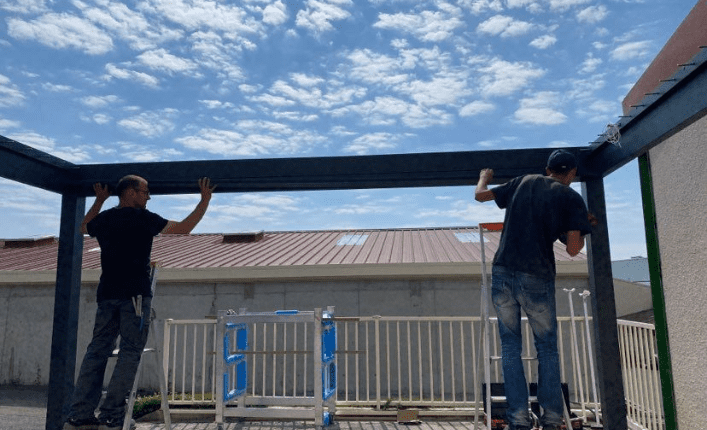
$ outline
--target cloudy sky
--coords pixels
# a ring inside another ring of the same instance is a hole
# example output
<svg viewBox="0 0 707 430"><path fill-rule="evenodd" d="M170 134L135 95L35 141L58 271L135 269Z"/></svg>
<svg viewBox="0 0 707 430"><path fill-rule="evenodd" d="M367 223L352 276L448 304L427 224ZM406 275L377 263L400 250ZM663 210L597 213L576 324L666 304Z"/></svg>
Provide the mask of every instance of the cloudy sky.
<svg viewBox="0 0 707 430"><path fill-rule="evenodd" d="M134 1L92 0L1 0L0 14L0 134L75 163L96 163L353 155L574 146L587 145L621 114L621 100L695 4L695 0L215 0L152 0ZM220 232L364 228L459 226L503 219L493 203L479 204L472 200L473 187L283 193L216 194L206 217L194 232ZM60 196L0 179L0 238L58 235ZM646 255L636 162L607 177L606 186L613 259ZM155 196L148 207L170 219L182 219L198 200L196 196Z"/></svg>

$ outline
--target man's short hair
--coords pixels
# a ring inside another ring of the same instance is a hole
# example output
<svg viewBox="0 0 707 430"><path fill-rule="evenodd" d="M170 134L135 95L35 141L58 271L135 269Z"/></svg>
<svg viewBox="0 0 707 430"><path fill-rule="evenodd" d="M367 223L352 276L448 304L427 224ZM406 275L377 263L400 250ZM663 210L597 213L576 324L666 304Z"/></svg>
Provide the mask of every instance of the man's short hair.
<svg viewBox="0 0 707 430"><path fill-rule="evenodd" d="M130 188L134 189L138 189L143 181L145 181L144 179L136 175L127 175L120 179L117 185L115 194L120 198L121 198L124 192Z"/></svg>
<svg viewBox="0 0 707 430"><path fill-rule="evenodd" d="M552 152L548 159L547 168L551 171L558 174L563 174L568 172L577 167L577 161L574 155L568 151L561 149L559 149Z"/></svg>

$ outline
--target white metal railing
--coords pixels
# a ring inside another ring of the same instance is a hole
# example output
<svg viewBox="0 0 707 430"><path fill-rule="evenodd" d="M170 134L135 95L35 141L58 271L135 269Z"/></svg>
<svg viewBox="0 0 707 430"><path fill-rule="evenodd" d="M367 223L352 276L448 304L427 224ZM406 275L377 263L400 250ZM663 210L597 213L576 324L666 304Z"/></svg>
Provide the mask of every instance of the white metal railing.
<svg viewBox="0 0 707 430"><path fill-rule="evenodd" d="M482 408L481 394L477 392L484 375L478 373L481 319L477 317L371 317L337 318L338 345L337 349L337 407L368 407L380 412L392 406L424 406L463 410ZM250 340L254 353L248 357L249 396L310 396L314 386L307 376L313 374L312 336L303 325L279 323L262 324L252 327ZM199 320L166 320L164 331L163 363L170 393L169 400L172 405L213 405L215 393L215 319ZM579 409L584 418L598 405L590 399L591 376L589 354L593 350L588 343L585 318L559 317L558 322L558 345L563 383L567 382L570 388L570 399L574 409ZM493 356L501 356L496 318L491 319L491 352ZM523 328L526 356L532 357L535 353L529 324L524 320ZM537 380L537 365L534 360L524 360L529 381ZM491 382L502 382L500 361L493 360Z"/></svg>
<svg viewBox="0 0 707 430"><path fill-rule="evenodd" d="M337 407L363 407L382 412L394 406L421 406L465 410L481 408L482 400L477 388L484 377L478 371L481 319L477 317L370 317L337 318ZM305 325L271 324L262 323L252 328L251 342L254 353L249 357L248 368L250 382L248 392L252 396L311 396L314 386L308 376L313 374L312 346L314 340ZM169 400L172 405L213 405L215 396L215 319L199 320L166 320L164 332L163 364L170 393ZM629 422L633 429L665 430L653 325L618 320L618 327L624 384ZM598 409L596 387L590 367L592 347L589 337L593 337L591 317L559 317L558 322L558 347L560 355L561 379L569 385L571 406L586 420ZM491 354L501 356L496 318L491 323ZM528 323L523 321L525 356L534 356L534 347ZM533 360L525 360L526 372L529 381L537 380L537 363ZM493 360L491 382L502 382L500 361Z"/></svg>
<svg viewBox="0 0 707 430"><path fill-rule="evenodd" d="M624 388L627 407L627 417L631 428L637 430L664 430L665 427L655 333L655 325L621 320L618 322L619 344L621 353Z"/></svg>
<svg viewBox="0 0 707 430"><path fill-rule="evenodd" d="M213 405L215 401L215 365L216 355L215 351L216 339L216 319L182 320L177 320L165 319L163 345L163 370L167 378L167 385L169 392L169 403L175 405Z"/></svg>

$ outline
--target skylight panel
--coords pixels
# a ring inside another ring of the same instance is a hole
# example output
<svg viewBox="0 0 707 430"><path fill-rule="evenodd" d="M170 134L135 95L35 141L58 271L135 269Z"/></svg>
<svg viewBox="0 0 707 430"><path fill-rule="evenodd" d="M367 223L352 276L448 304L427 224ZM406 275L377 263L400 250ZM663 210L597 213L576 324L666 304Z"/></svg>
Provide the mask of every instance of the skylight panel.
<svg viewBox="0 0 707 430"><path fill-rule="evenodd" d="M456 232L458 233L454 233L457 239L462 243L480 243L480 237L479 233L467 232L462 233L460 232Z"/></svg>
<svg viewBox="0 0 707 430"><path fill-rule="evenodd" d="M337 246L350 246L363 245L366 240L369 236L366 234L355 234L351 235L345 235L341 237L337 243Z"/></svg>

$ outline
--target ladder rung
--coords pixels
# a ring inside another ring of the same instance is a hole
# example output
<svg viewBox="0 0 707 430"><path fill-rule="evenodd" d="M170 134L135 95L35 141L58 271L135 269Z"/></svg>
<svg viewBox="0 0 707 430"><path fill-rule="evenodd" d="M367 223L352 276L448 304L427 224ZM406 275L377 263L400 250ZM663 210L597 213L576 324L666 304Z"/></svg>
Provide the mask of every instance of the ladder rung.
<svg viewBox="0 0 707 430"><path fill-rule="evenodd" d="M530 361L537 360L537 357L522 357L520 358L524 361ZM493 360L500 360L503 358L500 356L491 356L490 359Z"/></svg>
<svg viewBox="0 0 707 430"><path fill-rule="evenodd" d="M506 401L506 397L504 396L491 396L491 401L494 402L498 403L499 402L504 402ZM529 396L528 398L530 402L537 402L537 396Z"/></svg>

